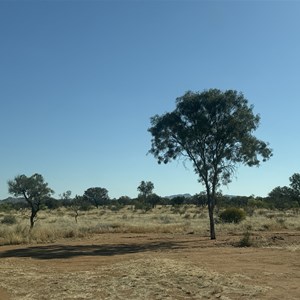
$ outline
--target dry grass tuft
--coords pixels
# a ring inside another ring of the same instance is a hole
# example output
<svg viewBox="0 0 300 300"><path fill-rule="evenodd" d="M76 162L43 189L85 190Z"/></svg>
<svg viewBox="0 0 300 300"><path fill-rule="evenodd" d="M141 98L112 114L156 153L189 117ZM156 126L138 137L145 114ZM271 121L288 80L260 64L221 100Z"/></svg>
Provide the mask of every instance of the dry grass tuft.
<svg viewBox="0 0 300 300"><path fill-rule="evenodd" d="M64 208L60 208L56 210L46 210L39 213L37 221L32 231L29 231L29 210L16 211L13 215L17 224L1 224L0 231L0 245L9 244L43 243L52 242L64 238L80 238L103 233L179 233L194 232L195 234L206 235L209 227L209 222L206 208L200 208L192 205L186 206L174 207L160 206L147 212L139 211L135 211L133 207L129 206L113 211L107 208L94 209L86 212L80 212L78 219L78 223L75 222L74 213ZM300 222L299 213L292 211L282 212L278 211L258 210L253 212L252 216L247 218L239 224L217 223L216 230L218 234L241 234L248 231L255 232L262 232L286 230L299 230L300 226ZM1 212L0 222L8 215L12 216L12 212L6 213Z"/></svg>
<svg viewBox="0 0 300 300"><path fill-rule="evenodd" d="M147 299L248 299L259 296L269 288L244 284L240 282L238 276L231 277L212 272L193 265L175 260L162 258L147 258L145 259L129 260L94 268L93 270L72 272L53 268L49 267L41 272L38 266L17 264L15 260L5 259L0 274L3 279L0 283L1 287L6 288L13 296L15 300L40 300L80 299L84 300L101 299Z"/></svg>

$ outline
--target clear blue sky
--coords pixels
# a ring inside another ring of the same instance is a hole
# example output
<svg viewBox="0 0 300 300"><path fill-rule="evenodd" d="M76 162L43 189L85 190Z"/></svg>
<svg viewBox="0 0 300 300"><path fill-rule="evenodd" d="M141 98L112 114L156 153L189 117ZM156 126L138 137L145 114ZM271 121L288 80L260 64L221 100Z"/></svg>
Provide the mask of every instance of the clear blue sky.
<svg viewBox="0 0 300 300"><path fill-rule="evenodd" d="M167 165L158 165L153 157L146 154L150 147L151 135L147 132L151 116L173 110L175 106L175 99L189 90L198 91L211 88L234 89L243 92L261 118L261 125L255 136L269 142L274 151L274 157L259 168L240 167L232 183L221 189L226 194L266 196L274 187L288 185L288 179L293 173L300 172L300 119L300 1L41 1L0 1L0 199L8 197L7 181L19 174L31 175L36 172L42 174L57 196L67 190L80 195L88 188L97 186L107 188L111 198L126 195L134 198L137 194L137 187L142 180L154 182L156 193L162 196L180 193L197 193L203 191L191 166L184 167L180 161Z"/></svg>

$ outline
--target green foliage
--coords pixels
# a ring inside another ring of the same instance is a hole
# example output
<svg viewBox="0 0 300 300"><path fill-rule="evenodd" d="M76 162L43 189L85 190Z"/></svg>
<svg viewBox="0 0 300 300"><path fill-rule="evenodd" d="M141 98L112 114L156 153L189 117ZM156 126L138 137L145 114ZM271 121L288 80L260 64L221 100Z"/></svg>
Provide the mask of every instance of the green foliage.
<svg viewBox="0 0 300 300"><path fill-rule="evenodd" d="M143 210L141 211L146 212L152 209L152 205L150 203L146 203L146 202L139 200L141 199L136 199L134 202L134 209L137 210Z"/></svg>
<svg viewBox="0 0 300 300"><path fill-rule="evenodd" d="M161 197L154 193L152 194L151 194L146 198L146 202L149 203L152 207L153 208L157 207L155 206L161 203Z"/></svg>
<svg viewBox="0 0 300 300"><path fill-rule="evenodd" d="M4 216L4 217L1 222L3 224L12 225L17 223L16 217L12 215L8 215Z"/></svg>
<svg viewBox="0 0 300 300"><path fill-rule="evenodd" d="M125 206L123 204L122 206L119 202L115 201L113 201L115 202L108 207L111 211L112 211L116 212L120 210Z"/></svg>
<svg viewBox="0 0 300 300"><path fill-rule="evenodd" d="M82 211L86 211L92 208L92 206L90 202L85 198L82 196L80 196L76 195L74 199L70 200L69 206L70 208L74 213L75 222L77 223L78 221L79 212Z"/></svg>
<svg viewBox="0 0 300 300"><path fill-rule="evenodd" d="M1 203L0 201L0 211L6 212L10 211L14 209L14 207L12 203Z"/></svg>
<svg viewBox="0 0 300 300"><path fill-rule="evenodd" d="M290 182L290 185L294 192L300 196L300 173L296 173L294 174L289 178Z"/></svg>
<svg viewBox="0 0 300 300"><path fill-rule="evenodd" d="M61 206L61 202L53 198L49 197L45 199L44 204L46 207L46 208L54 210L52 209L56 209Z"/></svg>
<svg viewBox="0 0 300 300"><path fill-rule="evenodd" d="M289 178L290 182L290 186L289 187L285 186L282 187L278 186L273 189L269 194L268 200L267 198L266 200L266 204L267 202L269 208L283 209L296 208L300 207L300 175L299 173L295 173Z"/></svg>
<svg viewBox="0 0 300 300"><path fill-rule="evenodd" d="M117 200L119 204L123 206L126 205L130 205L132 203L132 199L130 197L126 196L122 196Z"/></svg>
<svg viewBox="0 0 300 300"><path fill-rule="evenodd" d="M15 196L20 196L24 197L29 204L33 204L38 203L41 199L45 199L55 192L49 188L42 175L36 173L28 178L26 175L19 175L14 178L14 180L8 180L8 187L9 193Z"/></svg>
<svg viewBox="0 0 300 300"><path fill-rule="evenodd" d="M64 192L61 194L60 195L61 200L70 200L71 198L71 194L73 193L69 190L65 191L67 192Z"/></svg>
<svg viewBox="0 0 300 300"><path fill-rule="evenodd" d="M251 247L252 245L251 236L249 231L245 231L243 235L239 242L238 242L237 246L240 247Z"/></svg>
<svg viewBox="0 0 300 300"><path fill-rule="evenodd" d="M108 205L109 203L109 198L107 189L99 187L94 187L90 188L85 191L83 196L85 200L98 208L99 206Z"/></svg>
<svg viewBox="0 0 300 300"><path fill-rule="evenodd" d="M218 206L221 207L225 208L234 207L246 207L248 203L249 199L249 197L243 196L223 196L219 198Z"/></svg>
<svg viewBox="0 0 300 300"><path fill-rule="evenodd" d="M172 206L176 206L184 204L185 200L185 197L183 196L176 196L175 198L174 196L171 200L171 202Z"/></svg>
<svg viewBox="0 0 300 300"><path fill-rule="evenodd" d="M141 182L137 189L140 192L137 199L139 203L135 203L135 207L145 206L141 209L144 210L148 210L151 208L149 207L154 208L157 204L161 203L161 196L160 198L157 194L153 193L154 185L151 181L141 181Z"/></svg>
<svg viewBox="0 0 300 300"><path fill-rule="evenodd" d="M254 208L258 209L256 208L265 208L266 206L265 202L261 199L256 199L250 198L252 199L249 199L247 206L254 209Z"/></svg>
<svg viewBox="0 0 300 300"><path fill-rule="evenodd" d="M70 206L72 210L77 211L88 211L88 210L92 209L92 205L90 201L87 200L84 196L80 196L76 195L74 199L71 200L71 202Z"/></svg>
<svg viewBox="0 0 300 300"><path fill-rule="evenodd" d="M40 209L43 202L51 196L55 192L48 187L48 183L44 182L44 179L42 175L36 173L28 178L26 175L20 175L16 176L13 180L8 180L8 187L9 193L15 196L20 196L24 197L31 209L30 223L30 227L33 228L37 214Z"/></svg>
<svg viewBox="0 0 300 300"><path fill-rule="evenodd" d="M207 204L207 198L206 194L202 192L203 193L196 194L189 199L189 203L192 204L196 204L194 205L205 207Z"/></svg>
<svg viewBox="0 0 300 300"><path fill-rule="evenodd" d="M209 211L211 239L215 238L213 214L217 189L221 184L229 184L237 164L242 164L250 166L258 166L261 161L265 161L273 155L266 142L257 139L252 133L258 128L260 117L253 114L253 106L249 106L242 93L233 90L221 91L217 89L210 89L201 93L189 91L181 97L177 98L175 110L170 113L166 113L160 116L156 115L151 118L151 127L148 129L152 136L150 153L157 159L158 163L168 163L182 156L189 158L193 165L195 172L199 177L199 181L203 183L206 188L207 200Z"/></svg>
<svg viewBox="0 0 300 300"><path fill-rule="evenodd" d="M62 194L58 195L60 196L60 206L69 207L71 206L72 199L71 196L72 192L70 190L66 190L68 191L62 193Z"/></svg>
<svg viewBox="0 0 300 300"><path fill-rule="evenodd" d="M160 164L162 162L167 163L185 153L190 158L194 165L195 171L199 176L200 180L213 186L213 180L215 173L219 174L218 180L226 184L230 181L230 177L234 169L235 163L243 163L250 166L259 165L260 161L259 157L261 155L263 162L271 156L271 151L264 142L255 138L251 133L259 126L259 116L252 113L253 106L248 106L248 102L241 93L231 90L223 92L216 89L211 89L200 93L188 92L183 96L177 99L176 109L172 113L167 113L161 116L157 115L151 118L151 123L152 127L148 129L152 135L152 147L150 151L157 159Z"/></svg>
<svg viewBox="0 0 300 300"><path fill-rule="evenodd" d="M228 208L219 214L219 218L225 223L239 223L243 220L245 219L246 215L245 211L239 208L231 207L233 208Z"/></svg>
<svg viewBox="0 0 300 300"><path fill-rule="evenodd" d="M137 190L140 192L139 197L141 197L145 199L146 198L150 195L152 194L154 188L154 184L150 181L141 181L140 185L138 186Z"/></svg>
<svg viewBox="0 0 300 300"><path fill-rule="evenodd" d="M290 182L290 186L292 190L292 196L293 200L297 201L298 202L298 206L300 206L300 173L295 173L289 178Z"/></svg>

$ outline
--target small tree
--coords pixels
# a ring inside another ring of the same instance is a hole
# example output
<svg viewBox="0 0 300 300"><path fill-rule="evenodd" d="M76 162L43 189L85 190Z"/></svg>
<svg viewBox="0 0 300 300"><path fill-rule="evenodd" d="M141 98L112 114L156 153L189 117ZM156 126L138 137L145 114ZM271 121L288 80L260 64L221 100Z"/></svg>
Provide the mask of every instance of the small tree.
<svg viewBox="0 0 300 300"><path fill-rule="evenodd" d="M84 192L84 193L83 197L93 205L94 205L98 208L101 205L105 205L109 203L109 198L107 189L99 187L93 187L88 189Z"/></svg>
<svg viewBox="0 0 300 300"><path fill-rule="evenodd" d="M84 200L82 196L80 196L76 195L74 199L70 200L71 205L70 206L71 210L73 210L75 214L74 216L76 224L78 222L77 219L79 215L79 211L80 211L83 205Z"/></svg>
<svg viewBox="0 0 300 300"><path fill-rule="evenodd" d="M269 202L271 206L271 208L281 209L285 209L289 208L293 206L293 196L292 189L286 186L283 187L277 186L268 194L267 202Z"/></svg>
<svg viewBox="0 0 300 300"><path fill-rule="evenodd" d="M154 193L150 194L147 198L147 203L148 203L153 207L151 208L155 208L157 204L158 205L161 201L161 197Z"/></svg>
<svg viewBox="0 0 300 300"><path fill-rule="evenodd" d="M289 187L285 186L281 187L280 186L276 187L270 192L268 196L269 196L268 200L271 201L271 205L277 208L282 209L294 207L299 207L300 205L300 175L299 173L295 173L289 178L290 182L290 186Z"/></svg>
<svg viewBox="0 0 300 300"><path fill-rule="evenodd" d="M130 197L126 196L122 196L117 200L119 204L123 206L132 204L132 199Z"/></svg>
<svg viewBox="0 0 300 300"><path fill-rule="evenodd" d="M59 208L62 204L61 202L56 199L52 197L48 197L45 199L43 204L44 204L46 208L53 210Z"/></svg>
<svg viewBox="0 0 300 300"><path fill-rule="evenodd" d="M63 206L67 207L71 205L71 200L72 200L71 196L72 192L71 190L68 190L66 191L61 194L59 194L60 200Z"/></svg>
<svg viewBox="0 0 300 300"><path fill-rule="evenodd" d="M59 195L61 200L68 200L66 201L71 200L71 197L72 191L68 190L67 191L62 193L62 194Z"/></svg>
<svg viewBox="0 0 300 300"><path fill-rule="evenodd" d="M178 195L178 196L173 197L171 200L172 207L173 206L178 206L183 204L185 200L185 197L183 196Z"/></svg>
<svg viewBox="0 0 300 300"><path fill-rule="evenodd" d="M141 198L145 199L150 195L152 194L154 188L154 184L150 181L141 181L141 182L137 189L140 192L139 197L143 197Z"/></svg>
<svg viewBox="0 0 300 300"><path fill-rule="evenodd" d="M258 166L260 162L269 159L272 153L265 142L258 140L252 133L258 128L260 117L253 114L253 106L248 106L248 102L241 93L231 90L223 92L217 89L211 89L200 93L188 92L177 99L176 107L173 112L155 116L151 118L151 127L148 129L152 136L152 146L149 152L157 159L158 163L167 163L180 157L184 157L192 162L195 172L205 187L210 224L210 238L215 240L214 213L217 189L222 184L228 184L238 164L243 164L249 166Z"/></svg>
<svg viewBox="0 0 300 300"><path fill-rule="evenodd" d="M293 198L297 201L299 206L300 206L300 173L295 173L289 178L290 182L290 186L292 190Z"/></svg>
<svg viewBox="0 0 300 300"><path fill-rule="evenodd" d="M31 209L30 222L30 228L32 229L36 220L37 214L40 209L42 203L49 197L55 192L48 187L48 183L44 182L43 176L39 174L35 174L28 178L26 175L20 175L16 176L13 180L8 180L8 189L9 193L17 197L19 196L23 196L25 200Z"/></svg>

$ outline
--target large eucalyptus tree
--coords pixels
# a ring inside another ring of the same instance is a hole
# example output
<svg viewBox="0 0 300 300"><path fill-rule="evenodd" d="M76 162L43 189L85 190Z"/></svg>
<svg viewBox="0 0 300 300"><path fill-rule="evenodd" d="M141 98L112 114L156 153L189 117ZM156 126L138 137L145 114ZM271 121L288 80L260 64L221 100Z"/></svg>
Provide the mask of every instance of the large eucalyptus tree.
<svg viewBox="0 0 300 300"><path fill-rule="evenodd" d="M272 152L267 143L256 138L252 133L258 128L260 117L253 113L253 106L249 105L243 94L233 90L222 91L217 89L212 89L201 92L187 92L181 97L177 98L175 111L161 115L156 115L151 118L151 127L148 129L152 136L152 146L149 152L157 159L158 163L167 163L180 157L185 157L192 162L195 172L199 177L199 181L205 185L210 224L210 238L215 240L214 211L216 203L216 191L221 184L225 185L229 183L237 165L242 164L250 166L258 166L261 161L265 161L271 157Z"/></svg>

